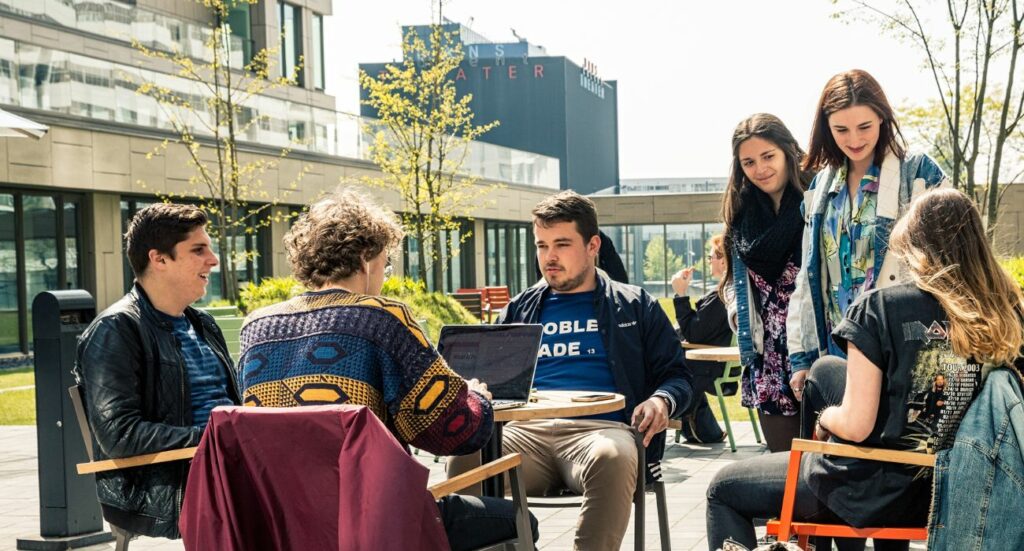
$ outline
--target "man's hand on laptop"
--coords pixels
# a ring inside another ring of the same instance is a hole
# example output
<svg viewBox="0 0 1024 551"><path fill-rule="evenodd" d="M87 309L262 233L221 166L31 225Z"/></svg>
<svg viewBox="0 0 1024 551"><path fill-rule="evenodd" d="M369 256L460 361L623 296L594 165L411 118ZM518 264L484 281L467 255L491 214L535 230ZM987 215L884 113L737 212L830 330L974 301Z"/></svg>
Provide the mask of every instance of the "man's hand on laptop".
<svg viewBox="0 0 1024 551"><path fill-rule="evenodd" d="M467 381L466 380L469 390L475 391L489 400L492 400L492 394L488 389L486 383L481 382L477 379L474 378Z"/></svg>
<svg viewBox="0 0 1024 551"><path fill-rule="evenodd" d="M644 435L643 445L647 447L655 435L667 429L669 412L667 402L658 396L654 396L640 404L633 411L631 425Z"/></svg>

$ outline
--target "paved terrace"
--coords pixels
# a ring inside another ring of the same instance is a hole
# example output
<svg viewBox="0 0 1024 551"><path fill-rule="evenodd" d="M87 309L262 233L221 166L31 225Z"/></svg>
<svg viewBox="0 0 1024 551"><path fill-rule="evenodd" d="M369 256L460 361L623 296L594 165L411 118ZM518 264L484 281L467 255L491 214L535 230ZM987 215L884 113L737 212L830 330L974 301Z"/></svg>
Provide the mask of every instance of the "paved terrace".
<svg viewBox="0 0 1024 551"><path fill-rule="evenodd" d="M673 550L705 550L705 490L711 479L719 469L730 462L764 453L765 448L755 442L750 422L733 422L737 437L737 452L732 454L726 444L698 445L668 443L663 471L666 485ZM38 496L35 427L0 427L0 549L14 549L16 537L38 536ZM571 551L578 509L538 509L533 510L540 522L539 549L546 551ZM131 543L131 551L183 551L182 542L161 539L141 538ZM646 521L647 549L660 549L656 509L653 494L648 494ZM434 463L431 456L421 455L417 458L431 469L431 483L443 479L443 463ZM622 549L632 550L633 523L632 519ZM113 550L113 543L83 548L88 551Z"/></svg>

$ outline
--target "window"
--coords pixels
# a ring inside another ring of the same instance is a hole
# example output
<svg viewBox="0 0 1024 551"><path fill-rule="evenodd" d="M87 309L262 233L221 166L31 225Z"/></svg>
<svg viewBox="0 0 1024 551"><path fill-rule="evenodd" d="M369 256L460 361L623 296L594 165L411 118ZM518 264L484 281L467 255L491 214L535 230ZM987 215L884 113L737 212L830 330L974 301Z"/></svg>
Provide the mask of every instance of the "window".
<svg viewBox="0 0 1024 551"><path fill-rule="evenodd" d="M303 52L302 43L302 21L300 8L283 2L279 2L279 18L281 33L280 62L280 68L282 75L288 78L295 77L300 86L304 79L302 67Z"/></svg>
<svg viewBox="0 0 1024 551"><path fill-rule="evenodd" d="M510 292L513 296L525 289L538 280L539 274L536 264L536 250L531 223L511 223L486 221L485 226L485 258L487 278L486 285L491 286L505 285L509 287Z"/></svg>
<svg viewBox="0 0 1024 551"><path fill-rule="evenodd" d="M644 288L655 297L669 297L673 295L670 281L675 272L686 267L695 268L688 294L696 298L714 289L719 281L710 274L710 267L707 262L708 240L714 235L722 232L723 224L704 224L602 226L602 230L609 236L623 262L631 282Z"/></svg>
<svg viewBox="0 0 1024 551"><path fill-rule="evenodd" d="M239 68L243 67L252 61L253 47L253 42L251 34L250 4L242 2L231 5L227 20L230 30L230 45L232 53L232 67ZM241 57L236 59L236 55Z"/></svg>
<svg viewBox="0 0 1024 551"><path fill-rule="evenodd" d="M474 280L473 251L474 247L472 236L465 237L471 231L472 225L467 221L463 221L459 229L437 232L441 245L441 285L437 285L430 250L425 250L426 274L426 288L434 291L453 292L468 285ZM405 241L404 256L405 276L414 280L419 280L419 258L420 242L414 237L407 235Z"/></svg>
<svg viewBox="0 0 1024 551"><path fill-rule="evenodd" d="M314 56L312 63L313 86L318 90L325 90L325 68L323 34L323 15L315 14L312 19L312 44Z"/></svg>
<svg viewBox="0 0 1024 551"><path fill-rule="evenodd" d="M0 353L27 352L32 348L31 304L36 295L43 291L81 287L79 260L81 227L79 197L71 195L0 191Z"/></svg>

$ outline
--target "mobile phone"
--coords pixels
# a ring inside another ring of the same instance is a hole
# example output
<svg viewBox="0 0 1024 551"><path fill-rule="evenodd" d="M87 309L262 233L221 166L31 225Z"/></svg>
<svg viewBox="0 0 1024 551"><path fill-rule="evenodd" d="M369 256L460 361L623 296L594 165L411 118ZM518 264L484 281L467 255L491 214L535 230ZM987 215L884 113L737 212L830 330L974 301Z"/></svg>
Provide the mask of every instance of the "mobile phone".
<svg viewBox="0 0 1024 551"><path fill-rule="evenodd" d="M600 401L609 400L614 398L614 394L606 393L600 393L596 394L590 394L586 395L574 396L571 399L572 402L593 402Z"/></svg>

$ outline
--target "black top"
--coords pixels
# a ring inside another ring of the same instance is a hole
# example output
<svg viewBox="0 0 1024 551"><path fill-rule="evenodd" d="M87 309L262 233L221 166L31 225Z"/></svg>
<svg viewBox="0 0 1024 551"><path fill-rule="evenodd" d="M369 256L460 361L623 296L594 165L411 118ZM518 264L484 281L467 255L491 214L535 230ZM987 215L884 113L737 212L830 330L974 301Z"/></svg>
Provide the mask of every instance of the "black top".
<svg viewBox="0 0 1024 551"><path fill-rule="evenodd" d="M949 322L943 309L933 296L910 284L875 290L864 294L849 308L845 318L833 332L834 341L845 350L851 342L882 372L881 398L875 426L862 445L873 447L934 452L950 447L961 419L980 389L982 364L954 355L948 336ZM807 478L812 490L834 512L855 526L884 524L887 512L899 507L908 492L919 492L921 483L930 479L931 470L911 466L826 456L815 454Z"/></svg>
<svg viewBox="0 0 1024 551"><path fill-rule="evenodd" d="M711 345L722 347L729 346L732 342L733 334L727 320L727 311L716 291L711 291L698 300L694 309L691 305L689 297L674 297L673 301L678 328L676 332L680 339L689 343ZM725 363L708 361L685 360L693 375L720 377Z"/></svg>

